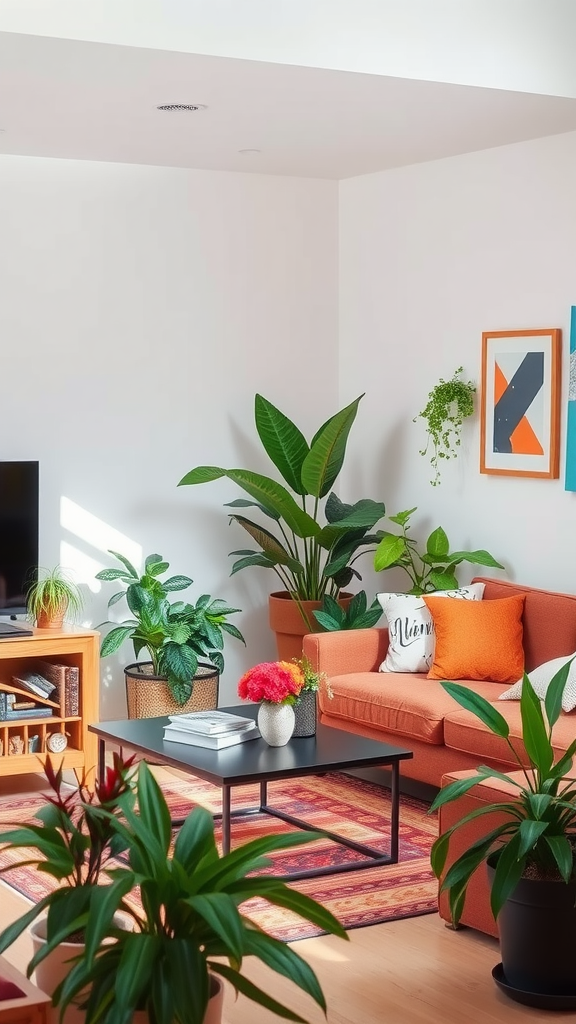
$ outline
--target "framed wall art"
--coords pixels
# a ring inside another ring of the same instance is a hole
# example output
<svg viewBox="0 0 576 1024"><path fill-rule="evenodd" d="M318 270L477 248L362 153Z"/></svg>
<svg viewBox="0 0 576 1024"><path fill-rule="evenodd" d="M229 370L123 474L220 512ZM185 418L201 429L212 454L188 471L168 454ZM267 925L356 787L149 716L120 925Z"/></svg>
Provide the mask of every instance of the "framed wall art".
<svg viewBox="0 0 576 1024"><path fill-rule="evenodd" d="M565 487L566 491L576 491L576 306L571 306L570 340L570 360L566 431L566 454Z"/></svg>
<svg viewBox="0 0 576 1024"><path fill-rule="evenodd" d="M549 478L557 478L559 474L560 381L561 367L561 329L554 328L516 331L484 332L482 336L481 441L480 469L481 473Z"/></svg>

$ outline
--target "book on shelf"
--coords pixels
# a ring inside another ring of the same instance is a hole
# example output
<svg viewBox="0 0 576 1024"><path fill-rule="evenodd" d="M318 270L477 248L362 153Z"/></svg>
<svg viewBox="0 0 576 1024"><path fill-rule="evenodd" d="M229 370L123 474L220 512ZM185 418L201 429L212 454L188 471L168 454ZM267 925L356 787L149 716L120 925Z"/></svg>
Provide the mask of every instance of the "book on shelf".
<svg viewBox="0 0 576 1024"><path fill-rule="evenodd" d="M187 713L176 715L169 715L170 725L180 729L205 735L221 735L253 729L256 724L254 719L215 710Z"/></svg>
<svg viewBox="0 0 576 1024"><path fill-rule="evenodd" d="M59 701L63 717L73 717L79 715L79 667L56 662L40 661L38 665L39 670L53 685L55 689L54 699Z"/></svg>
<svg viewBox="0 0 576 1024"><path fill-rule="evenodd" d="M52 710L50 707L33 705L32 707L22 708L16 708L13 699L14 695L0 690L0 721L13 721L30 718L39 718L52 717Z"/></svg>
<svg viewBox="0 0 576 1024"><path fill-rule="evenodd" d="M241 731L235 731L217 735L209 735L187 731L168 725L164 727L164 740L168 741L219 750L261 737L258 727Z"/></svg>
<svg viewBox="0 0 576 1024"><path fill-rule="evenodd" d="M15 686L19 688L27 691L43 698L51 698L56 688L54 684L47 679L38 672L30 671L26 671L12 677L12 681Z"/></svg>

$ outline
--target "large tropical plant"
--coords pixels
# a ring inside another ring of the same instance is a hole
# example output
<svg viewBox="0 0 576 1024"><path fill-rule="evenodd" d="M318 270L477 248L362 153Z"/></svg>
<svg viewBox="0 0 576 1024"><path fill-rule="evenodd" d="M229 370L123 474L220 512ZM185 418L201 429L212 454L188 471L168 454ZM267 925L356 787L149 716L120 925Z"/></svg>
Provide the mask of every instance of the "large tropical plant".
<svg viewBox="0 0 576 1024"><path fill-rule="evenodd" d="M236 990L273 1013L296 1022L304 1019L242 975L244 957L255 957L296 984L326 1012L325 996L311 967L292 948L258 927L239 909L244 902L257 896L287 909L326 932L348 938L337 919L313 899L293 889L276 876L254 873L270 864L267 854L318 839L317 833L284 833L257 838L221 857L215 844L213 818L205 808L195 808L184 822L173 845L171 819L165 797L145 762L140 763L136 788L137 811L126 801L125 819L110 818L112 826L128 852L128 865L112 871L113 883L105 887L107 897L88 924L85 949L52 999L63 1008L87 991L86 1024L130 1024L137 1009L146 1010L153 1024L202 1024L208 1000L210 972L227 980ZM121 910L132 916L133 931L114 927L114 914ZM142 909L135 909L128 897L138 891ZM114 937L115 943L103 945L105 937Z"/></svg>
<svg viewBox="0 0 576 1024"><path fill-rule="evenodd" d="M255 425L264 449L288 487L269 477L253 471L200 465L185 475L178 485L195 485L226 477L243 489L251 500L240 498L228 503L228 507L239 509L254 507L273 524L269 529L236 511L230 514L230 520L239 524L250 536L258 547L230 552L237 558L232 567L232 574L251 565L273 569L284 588L300 603L305 600L321 601L326 593L336 599L341 589L360 573L352 566L363 550L377 543L378 535L369 533L385 513L384 503L364 498L352 505L342 502L332 490L343 464L349 432L356 416L361 396L333 416L322 425L309 443L296 425L267 399L258 394L255 398Z"/></svg>
<svg viewBox="0 0 576 1024"><path fill-rule="evenodd" d="M224 668L224 633L244 642L244 638L236 626L226 620L228 616L239 611L222 600L203 595L193 604L180 600L170 603L169 594L185 590L194 582L190 577L179 575L159 580L170 566L158 553L146 557L144 571L141 576L126 556L113 551L109 551L122 565L103 569L95 575L98 580L124 583L126 588L112 595L108 602L109 609L124 598L133 617L120 623L107 622L100 625L113 626L101 642L101 657L115 653L126 639L132 639L136 659L145 648L150 656L155 674L166 678L168 686L176 702L182 706L190 698L199 658L206 657L221 673Z"/></svg>
<svg viewBox="0 0 576 1024"><path fill-rule="evenodd" d="M571 660L556 673L547 690L543 709L528 676L524 673L520 704L523 746L528 760L528 766L511 741L508 722L493 705L472 690L453 682L445 682L441 685L463 707L474 714L491 732L505 741L511 756L523 773L523 781L483 765L476 768L476 775L454 782L442 789L432 804L431 811L455 800L489 777L499 779L516 788L517 795L504 801L487 804L469 813L437 839L432 848L431 861L435 875L442 880L440 889L448 891L451 916L455 924L460 920L470 877L481 863L495 855L496 865L491 884L491 908L495 919L521 878L528 872L534 877L562 879L566 883L574 876L576 844L576 780L569 777L576 748L576 738L556 762L551 739L553 726L560 716L563 692L571 665ZM494 811L501 812L505 820L475 842L444 872L452 836L469 822Z"/></svg>
<svg viewBox="0 0 576 1024"><path fill-rule="evenodd" d="M411 587L406 593L419 595L436 591L457 589L459 585L456 574L457 566L465 561L472 564L501 569L505 568L488 551L481 549L471 551L463 550L451 552L448 538L442 527L438 527L429 535L423 554L418 551L417 541L409 534L411 516L418 510L414 507L389 517L390 521L398 525L401 531L398 535L385 530L379 534L379 542L374 555L374 567L376 571L398 567L406 572L411 582Z"/></svg>

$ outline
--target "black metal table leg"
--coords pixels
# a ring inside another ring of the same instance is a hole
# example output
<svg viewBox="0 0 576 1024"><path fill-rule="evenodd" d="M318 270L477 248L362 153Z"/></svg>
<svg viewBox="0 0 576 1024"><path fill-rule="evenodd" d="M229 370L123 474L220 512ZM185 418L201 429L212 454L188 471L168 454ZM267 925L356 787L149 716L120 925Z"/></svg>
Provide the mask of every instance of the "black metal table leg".
<svg viewBox="0 0 576 1024"><path fill-rule="evenodd" d="M98 740L98 779L100 784L103 784L105 780L105 771L106 767L105 762L105 756L106 744L104 739L100 738Z"/></svg>
<svg viewBox="0 0 576 1024"><path fill-rule="evenodd" d="M229 853L231 840L230 831L231 794L231 786L224 785L222 789L222 848L224 856Z"/></svg>
<svg viewBox="0 0 576 1024"><path fill-rule="evenodd" d="M399 843L399 762L395 761L392 765L391 792L391 834L390 857L390 863L398 863Z"/></svg>

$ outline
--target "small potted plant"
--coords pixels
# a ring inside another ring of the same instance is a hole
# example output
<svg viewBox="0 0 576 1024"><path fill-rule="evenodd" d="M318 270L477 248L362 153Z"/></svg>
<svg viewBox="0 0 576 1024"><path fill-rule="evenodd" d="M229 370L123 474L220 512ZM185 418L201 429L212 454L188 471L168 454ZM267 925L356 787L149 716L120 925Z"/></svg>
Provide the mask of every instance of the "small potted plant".
<svg viewBox="0 0 576 1024"><path fill-rule="evenodd" d="M401 568L407 573L412 586L406 593L413 595L420 595L436 591L457 589L459 585L456 575L456 569L462 562L494 568L505 569L488 551L481 549L470 551L462 550L451 553L448 538L442 527L437 527L429 536L426 542L426 548L423 554L418 551L417 543L409 533L411 516L417 511L416 507L389 517L390 521L400 526L401 534L394 534L387 531L382 533L374 555L374 567L377 572L396 567Z"/></svg>
<svg viewBox="0 0 576 1024"><path fill-rule="evenodd" d="M315 671L309 658L304 655L295 662L302 675L303 682L294 707L295 723L293 737L307 737L315 735L317 724L317 694L321 685L325 686L329 697L331 697L332 693L325 673Z"/></svg>
<svg viewBox="0 0 576 1024"><path fill-rule="evenodd" d="M431 855L432 868L448 895L452 920L458 924L471 875L484 861L488 864L492 912L498 924L502 960L501 975L494 978L509 996L540 1006L549 995L560 1009L559 999L570 996L572 1009L576 1004L576 962L573 955L576 938L576 780L571 775L576 739L556 761L552 744L552 731L562 709L562 697L572 662L568 662L553 676L545 695L544 710L526 673L523 678L520 703L523 751L510 741L510 726L494 705L462 685L448 681L441 685L461 706L476 716L492 733L506 742L510 759L521 771L512 775L481 765L473 776L453 782L441 790L432 805L431 810L456 800L482 781L492 778L506 782L516 795L504 795L503 802L487 803L464 817L435 841ZM482 814L499 814L500 822L472 845L445 870L452 835Z"/></svg>
<svg viewBox="0 0 576 1024"><path fill-rule="evenodd" d="M249 566L269 568L276 574L283 590L271 593L269 604L270 624L276 634L279 657L286 660L302 655L302 636L318 629L312 612L320 608L325 594L347 605L353 597L344 590L354 577L361 578L354 564L363 552L374 546L377 538L370 532L385 513L384 503L365 498L352 505L343 503L332 490L343 464L349 432L356 416L361 396L331 417L318 430L310 443L290 419L263 396L255 395L255 425L265 452L287 486L270 477L252 471L206 466L198 466L183 477L179 485L196 485L226 477L248 494L249 500L242 498L227 503L234 510L229 519L242 527L256 544L256 550L231 551L236 558L231 571L235 573ZM242 511L247 508L257 508L264 516L265 526L245 516Z"/></svg>
<svg viewBox="0 0 576 1024"><path fill-rule="evenodd" d="M26 928L30 928L35 953L29 965L28 976L35 970L39 987L50 995L69 970L69 958L79 953L93 922L103 913L111 925L112 913L108 918L104 899L106 890L98 886L110 861L125 850L124 839L114 828L114 820L133 803L133 758L126 760L114 753L112 766L108 768L103 782L90 789L83 776L75 789L64 785L62 766L56 771L48 754L46 758L44 771L52 793L35 815L37 821L0 832L0 844L24 851L24 864L32 864L55 880L55 888L0 934L0 953L4 952ZM4 870L17 870L21 863L16 863Z"/></svg>
<svg viewBox="0 0 576 1024"><path fill-rule="evenodd" d="M474 395L477 387L470 381L462 380L463 367L459 367L448 382L441 378L429 394L425 408L414 419L414 423L420 418L425 419L428 436L426 446L419 454L426 457L431 443L432 453L430 460L435 478L429 482L436 487L440 482L440 460L448 460L456 458L461 441L461 429L464 419L472 415L474 410Z"/></svg>
<svg viewBox="0 0 576 1024"><path fill-rule="evenodd" d="M54 1002L64 1008L85 992L86 1024L116 1024L120 1021L147 1024L206 1024L212 980L221 989L221 979L268 1011L293 1020L303 1019L242 975L244 958L253 955L300 987L326 1012L324 995L312 969L291 947L267 934L240 911L241 904L256 896L290 909L326 932L347 938L345 930L333 915L311 898L289 887L277 877L254 873L269 864L268 854L310 841L316 834L291 833L264 836L221 856L215 844L213 818L204 808L196 807L182 825L173 844L169 809L163 794L145 762L140 763L136 788L137 810L128 805L124 820L115 817L108 819L128 852L128 865L116 868L106 901L106 912L94 916L84 951L54 995ZM130 931L111 926L111 912L120 909L137 889L141 897L141 910L128 901L133 927ZM107 937L115 940L107 946L103 943Z"/></svg>
<svg viewBox="0 0 576 1024"><path fill-rule="evenodd" d="M108 622L101 624L112 627L101 643L101 657L115 653L126 639L132 639L136 659L145 648L152 661L132 664L125 667L129 717L150 717L179 712L213 708L217 706L219 673L224 669L223 647L225 633L245 642L238 628L228 621L228 616L239 611L221 600L203 594L194 605L180 600L170 603L169 594L185 590L194 582L190 577L179 575L160 580L170 565L155 553L146 557L144 572L141 576L128 559L116 552L110 551L123 567L102 569L95 577L100 580L122 582L127 588L114 594L107 603L109 608L125 598L133 617L120 623ZM198 661L202 656L208 660L208 664Z"/></svg>
<svg viewBox="0 0 576 1024"><path fill-rule="evenodd" d="M28 587L26 600L28 614L31 620L36 622L37 628L61 629L66 616L70 612L75 618L83 609L83 597L78 587L66 570L59 565L51 570L39 568L37 577Z"/></svg>

